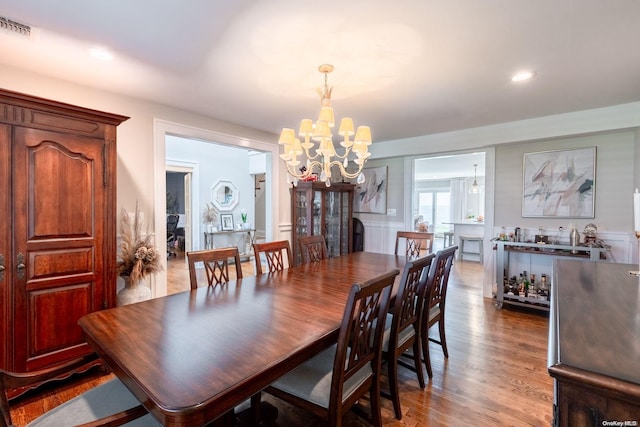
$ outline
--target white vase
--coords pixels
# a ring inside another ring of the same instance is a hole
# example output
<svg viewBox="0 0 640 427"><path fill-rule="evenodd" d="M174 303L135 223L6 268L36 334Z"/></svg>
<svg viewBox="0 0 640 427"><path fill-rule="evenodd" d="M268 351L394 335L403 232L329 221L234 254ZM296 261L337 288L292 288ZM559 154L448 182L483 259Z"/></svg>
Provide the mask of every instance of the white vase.
<svg viewBox="0 0 640 427"><path fill-rule="evenodd" d="M150 299L151 297L151 289L139 281L135 282L130 281L130 276L121 276L125 282L125 287L117 293L117 305L121 306L130 304Z"/></svg>

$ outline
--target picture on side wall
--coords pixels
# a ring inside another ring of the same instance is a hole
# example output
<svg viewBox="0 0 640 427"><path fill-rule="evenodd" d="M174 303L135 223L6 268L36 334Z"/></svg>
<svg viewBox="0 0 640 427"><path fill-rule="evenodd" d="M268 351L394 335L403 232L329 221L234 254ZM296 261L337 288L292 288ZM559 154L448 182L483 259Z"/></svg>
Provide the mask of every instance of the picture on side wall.
<svg viewBox="0 0 640 427"><path fill-rule="evenodd" d="M386 214L387 200L387 166L382 167L363 169L362 173L365 175L365 182L362 184L357 184L355 188L354 205L354 212Z"/></svg>
<svg viewBox="0 0 640 427"><path fill-rule="evenodd" d="M221 221L221 230L224 231L230 231L234 230L233 215L231 214L222 214L220 215Z"/></svg>
<svg viewBox="0 0 640 427"><path fill-rule="evenodd" d="M596 147L589 148L529 153L524 153L523 166L523 190L522 217L584 218L595 218L595 181Z"/></svg>

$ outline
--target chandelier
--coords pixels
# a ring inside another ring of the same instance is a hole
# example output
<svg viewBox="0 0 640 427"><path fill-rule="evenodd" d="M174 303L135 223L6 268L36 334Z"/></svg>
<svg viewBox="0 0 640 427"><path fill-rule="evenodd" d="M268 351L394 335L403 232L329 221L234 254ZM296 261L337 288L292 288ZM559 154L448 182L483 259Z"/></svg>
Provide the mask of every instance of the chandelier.
<svg viewBox="0 0 640 427"><path fill-rule="evenodd" d="M337 133L344 138L339 144L344 148L344 154L338 154L333 143L332 129L335 125L334 114L331 104L331 95L332 89L328 85L328 74L334 70L333 65L324 64L319 66L319 71L324 74L324 87L318 90L321 100L321 107L317 121L313 123L311 119L302 119L300 125L297 139L294 129L283 128L278 144L285 146L280 157L285 162L288 174L296 185L298 180L313 180L314 170L319 170L319 180L325 183L328 188L331 184L331 168L336 165L342 177L350 179L357 178L359 185L365 181L362 171L363 167L370 154L367 147L372 143L370 128L366 126L359 126L355 133L353 119L346 117L342 119ZM350 168L350 161L355 165ZM355 134L354 140L349 138Z"/></svg>

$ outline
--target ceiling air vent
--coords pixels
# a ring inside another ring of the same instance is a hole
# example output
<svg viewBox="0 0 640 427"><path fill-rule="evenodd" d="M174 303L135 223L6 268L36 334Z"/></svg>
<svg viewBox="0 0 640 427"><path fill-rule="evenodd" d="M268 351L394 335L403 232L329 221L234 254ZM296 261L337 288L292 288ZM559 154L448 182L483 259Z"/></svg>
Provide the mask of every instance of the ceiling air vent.
<svg viewBox="0 0 640 427"><path fill-rule="evenodd" d="M31 27L27 25L16 22L4 17L0 16L0 30L3 32L10 32L14 34L26 37L30 37L31 33Z"/></svg>

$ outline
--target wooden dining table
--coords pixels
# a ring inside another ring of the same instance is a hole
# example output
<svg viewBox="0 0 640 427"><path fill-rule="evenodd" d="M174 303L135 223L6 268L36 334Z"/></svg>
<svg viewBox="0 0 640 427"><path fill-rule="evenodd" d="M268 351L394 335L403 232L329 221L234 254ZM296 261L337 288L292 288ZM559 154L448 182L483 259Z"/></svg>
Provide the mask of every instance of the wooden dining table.
<svg viewBox="0 0 640 427"><path fill-rule="evenodd" d="M396 268L402 271L407 257L377 253L357 252L316 263L292 267L279 272L247 277L214 287L205 287L142 302L92 313L81 318L79 322L88 342L131 391L162 424L168 426L196 426L223 419L239 404L323 349L335 343L350 287Z"/></svg>

